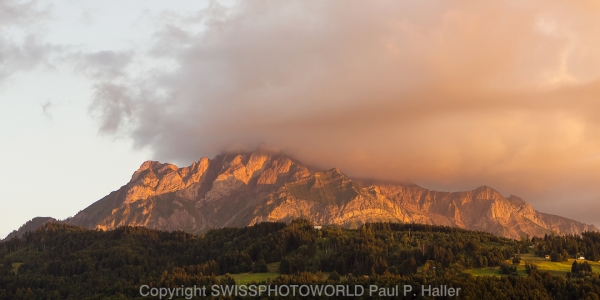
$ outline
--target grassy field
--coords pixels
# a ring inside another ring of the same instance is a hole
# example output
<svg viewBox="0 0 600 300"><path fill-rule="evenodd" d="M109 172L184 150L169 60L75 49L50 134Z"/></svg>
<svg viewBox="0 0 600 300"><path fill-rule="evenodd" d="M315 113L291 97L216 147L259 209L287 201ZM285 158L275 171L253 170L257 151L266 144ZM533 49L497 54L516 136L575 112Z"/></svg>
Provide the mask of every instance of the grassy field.
<svg viewBox="0 0 600 300"><path fill-rule="evenodd" d="M287 276L287 275L279 273L279 268L280 262L276 262L267 264L268 268L268 273L249 273L251 272L235 274L229 274L235 280L236 284L247 284L253 281L258 282L263 281L267 281L267 279L273 279L280 276ZM323 278L328 278L331 272L322 272ZM225 275L221 275L216 278L221 278Z"/></svg>
<svg viewBox="0 0 600 300"><path fill-rule="evenodd" d="M467 272L475 276L508 276L504 274L500 274L499 270L499 266L494 268L481 268L471 269L467 270ZM517 270L520 276L526 276L527 274L523 266L519 266Z"/></svg>
<svg viewBox="0 0 600 300"><path fill-rule="evenodd" d="M21 263L12 263L12 267L11 271L14 271L15 273L18 272L18 268L23 264Z"/></svg>
<svg viewBox="0 0 600 300"><path fill-rule="evenodd" d="M268 279L273 279L279 276L283 276L279 272L279 267L280 263L276 262L267 264L268 268L268 273L249 273L230 274L233 279L235 280L236 284L246 284L254 281L258 282L262 281L266 281ZM217 276L217 278L222 278L223 276L222 274L221 276Z"/></svg>
<svg viewBox="0 0 600 300"><path fill-rule="evenodd" d="M536 256L532 254L523 254L521 257L521 262L517 269L519 275L524 276L526 275L524 263L530 261L538 266L538 270L543 272L547 271L554 275L565 276L570 271L574 259L570 259L566 262L553 262L547 259ZM488 276L507 276L499 273L499 266L494 268L479 268L466 270L467 272L475 276L487 275ZM592 267L595 272L600 271L600 262L586 261L593 266ZM507 263L511 263L508 259Z"/></svg>
<svg viewBox="0 0 600 300"><path fill-rule="evenodd" d="M548 270L552 275L565 276L571 269L573 258L566 262L553 262L547 259L538 257L532 254L523 254L521 257L521 263L517 267L517 271L520 276L527 276L525 269L525 263L530 261L537 265L539 270L543 272ZM268 273L249 273L230 274L237 284L247 284L253 281L257 282L264 281L268 279L273 279L279 276L286 276L279 273L279 262L277 262L268 264ZM465 270L465 271L475 276L508 276L504 274L500 274L499 267L491 267L489 268L477 268ZM594 272L600 271L600 262L586 261L591 264ZM323 277L326 278L329 276L329 272L323 272ZM419 265L418 272L422 272L422 266ZM223 275L216 277L221 279ZM512 262L507 259L508 264ZM16 264L13 264L14 269Z"/></svg>
<svg viewBox="0 0 600 300"><path fill-rule="evenodd" d="M18 268L23 264L21 263L12 263L11 271L16 273L17 271L18 273ZM0 267L3 267L3 264L0 264Z"/></svg>

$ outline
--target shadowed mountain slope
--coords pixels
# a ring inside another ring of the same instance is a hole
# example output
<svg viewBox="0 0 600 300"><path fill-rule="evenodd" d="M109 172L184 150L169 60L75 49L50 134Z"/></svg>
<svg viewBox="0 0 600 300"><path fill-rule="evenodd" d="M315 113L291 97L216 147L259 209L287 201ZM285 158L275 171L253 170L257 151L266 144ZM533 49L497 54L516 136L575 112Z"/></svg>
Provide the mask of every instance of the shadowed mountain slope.
<svg viewBox="0 0 600 300"><path fill-rule="evenodd" d="M46 223L51 222L56 222L57 220L53 218L49 217L36 217L29 221L28 221L17 230L12 231L4 240L9 240L15 237L22 237L25 232L28 232L33 231L40 227Z"/></svg>

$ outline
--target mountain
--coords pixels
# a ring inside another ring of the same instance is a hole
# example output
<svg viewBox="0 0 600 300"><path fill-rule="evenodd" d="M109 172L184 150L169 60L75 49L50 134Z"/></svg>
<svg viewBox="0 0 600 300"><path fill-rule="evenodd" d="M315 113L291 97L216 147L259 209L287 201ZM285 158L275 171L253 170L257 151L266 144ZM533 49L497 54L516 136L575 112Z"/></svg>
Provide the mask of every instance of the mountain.
<svg viewBox="0 0 600 300"><path fill-rule="evenodd" d="M538 236L553 232L563 234L576 234L586 231L598 231L597 227L565 218L535 211L527 202L513 195L506 198L490 187L483 186L471 191L455 192L442 192L429 190L413 184L395 184L363 181L350 178L336 168L325 171L317 171L283 154L258 150L250 153L227 153L219 155L212 159L203 158L187 167L180 168L172 164L149 161L143 163L127 184L91 205L71 218L66 222L88 228L111 229L126 225L135 225L164 230L182 230L195 233L203 232L211 228L252 225L264 221L289 221L295 218L306 218L317 224L332 224L355 227L366 222L386 221L454 226L467 229L485 231L512 238L518 238L525 235Z"/></svg>
<svg viewBox="0 0 600 300"><path fill-rule="evenodd" d="M53 218L49 217L36 217L29 221L28 221L17 230L15 230L8 234L4 240L9 240L15 237L22 237L25 232L33 231L46 223L51 222L57 222L57 220Z"/></svg>

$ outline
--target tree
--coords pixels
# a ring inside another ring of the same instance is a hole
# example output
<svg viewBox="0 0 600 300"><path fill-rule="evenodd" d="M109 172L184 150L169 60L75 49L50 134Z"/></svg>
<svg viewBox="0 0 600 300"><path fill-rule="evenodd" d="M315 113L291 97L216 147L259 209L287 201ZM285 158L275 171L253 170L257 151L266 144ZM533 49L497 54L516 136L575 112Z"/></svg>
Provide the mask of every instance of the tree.
<svg viewBox="0 0 600 300"><path fill-rule="evenodd" d="M538 267L538 266L531 261L527 261L525 264L525 269L528 275L531 275L532 272L537 271Z"/></svg>
<svg viewBox="0 0 600 300"><path fill-rule="evenodd" d="M515 265L519 265L521 260L518 256L515 256L512 260L512 264Z"/></svg>
<svg viewBox="0 0 600 300"><path fill-rule="evenodd" d="M413 258L415 257L411 257L409 260L405 261L405 272L407 275L411 275L416 273L417 271L417 267L418 267L415 259Z"/></svg>
<svg viewBox="0 0 600 300"><path fill-rule="evenodd" d="M564 261L568 261L569 256L567 251L564 249L563 248L561 255L561 260Z"/></svg>
<svg viewBox="0 0 600 300"><path fill-rule="evenodd" d="M578 273L579 271L579 265L576 260L574 260L571 268L571 273L574 274Z"/></svg>
<svg viewBox="0 0 600 300"><path fill-rule="evenodd" d="M252 271L254 273L264 273L268 272L268 267L264 259L260 259L258 262L254 263Z"/></svg>
<svg viewBox="0 0 600 300"><path fill-rule="evenodd" d="M500 273L503 274L515 275L516 271L517 271L517 267L504 262L503 262L501 263L500 264Z"/></svg>
<svg viewBox="0 0 600 300"><path fill-rule="evenodd" d="M336 282L340 280L340 276L337 271L334 270L328 277L328 280L336 281Z"/></svg>
<svg viewBox="0 0 600 300"><path fill-rule="evenodd" d="M590 264L586 261L579 265L579 270L583 272L592 272L592 268L591 264Z"/></svg>
<svg viewBox="0 0 600 300"><path fill-rule="evenodd" d="M290 260L286 257L285 257L281 260L280 264L280 268L279 269L280 273L285 274L289 274L294 272L291 269L291 265Z"/></svg>

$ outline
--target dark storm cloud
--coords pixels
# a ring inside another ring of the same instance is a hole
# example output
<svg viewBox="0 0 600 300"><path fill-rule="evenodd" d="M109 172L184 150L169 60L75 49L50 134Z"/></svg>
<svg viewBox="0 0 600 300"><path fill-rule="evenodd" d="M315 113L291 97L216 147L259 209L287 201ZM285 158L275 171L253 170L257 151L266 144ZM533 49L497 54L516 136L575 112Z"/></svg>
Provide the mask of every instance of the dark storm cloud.
<svg viewBox="0 0 600 300"><path fill-rule="evenodd" d="M197 32L173 25L162 27L154 36L156 46L148 55L174 61L178 67L173 71L149 72L117 85L107 80L98 84L94 108L105 131L129 134L138 146L154 149L157 159L185 163L232 148L251 149L263 144L285 151L308 163L327 168L335 166L352 175L386 179L414 181L428 187L456 190L485 184L498 188L501 192L519 194L540 207L557 210L560 205L544 206L576 189L592 194L597 193L595 177L600 169L600 127L595 112L599 111L600 42L596 37L600 20L596 17L600 9L596 2L483 2L383 1L376 4L356 1L340 3L317 1L260 1L239 3L228 10L215 4L199 14L204 30Z"/></svg>

